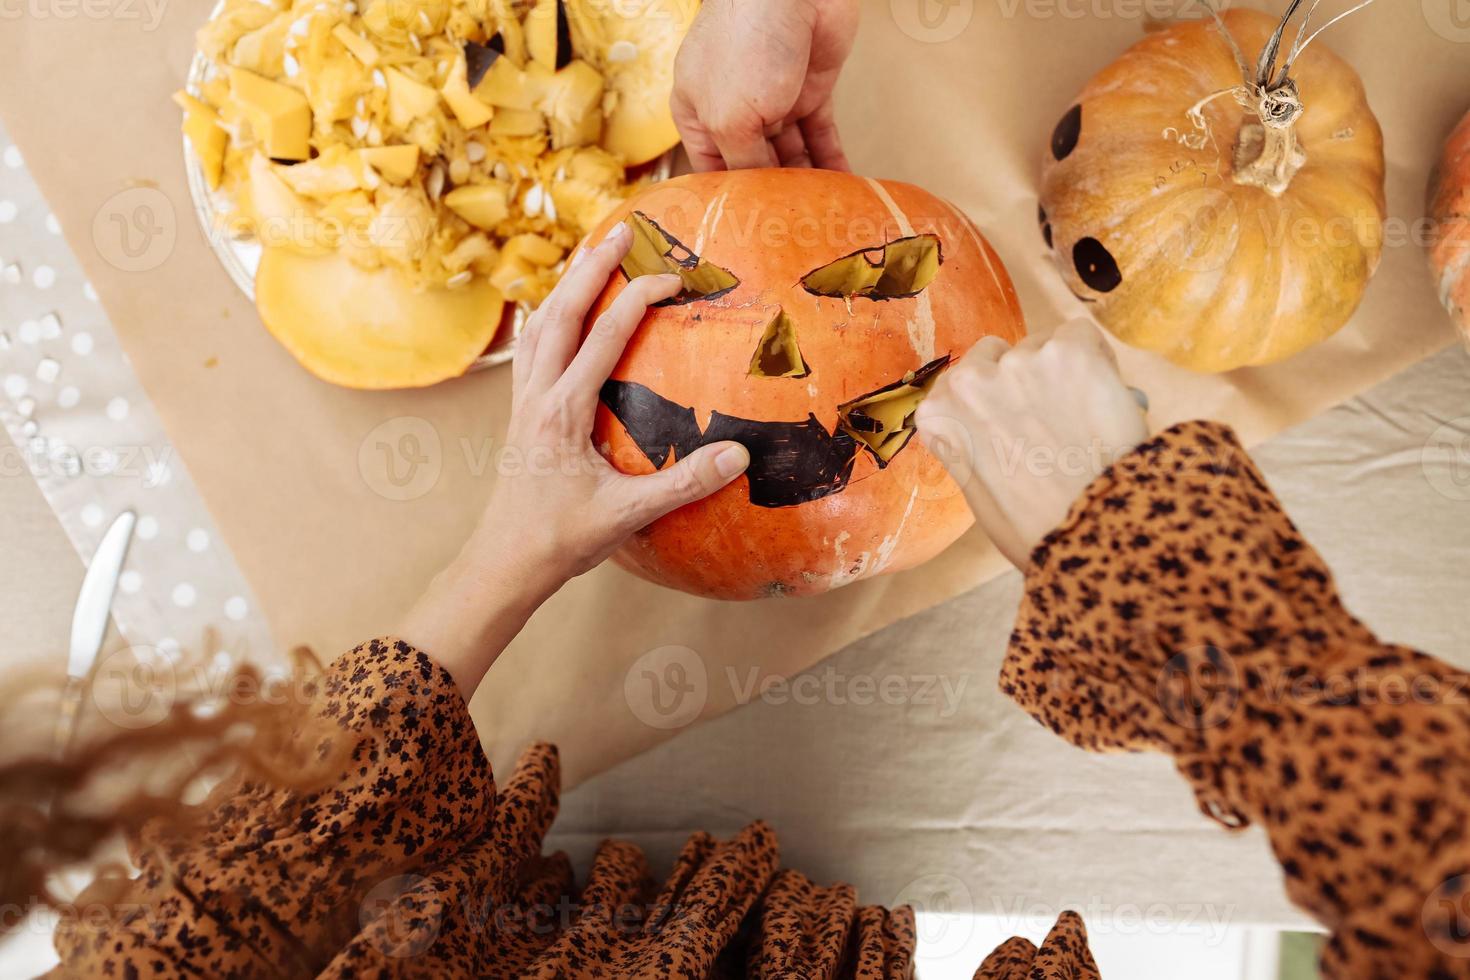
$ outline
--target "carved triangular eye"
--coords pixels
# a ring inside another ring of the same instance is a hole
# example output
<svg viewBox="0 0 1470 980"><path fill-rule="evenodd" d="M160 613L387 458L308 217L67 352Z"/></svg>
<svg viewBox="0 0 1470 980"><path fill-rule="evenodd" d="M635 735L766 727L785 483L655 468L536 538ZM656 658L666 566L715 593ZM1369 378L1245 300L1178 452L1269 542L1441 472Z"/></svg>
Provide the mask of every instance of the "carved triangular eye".
<svg viewBox="0 0 1470 980"><path fill-rule="evenodd" d="M920 293L936 278L943 260L939 239L935 235L924 234L891 241L882 246L855 252L827 264L802 277L802 285L808 292L821 296L845 298L857 297L878 300L911 297Z"/></svg>
<svg viewBox="0 0 1470 980"><path fill-rule="evenodd" d="M732 273L700 258L645 214L635 211L625 220L633 234L631 246L620 267L629 280L640 276L672 273L681 276L684 288L675 297L653 304L657 306L677 305L699 300L713 299L735 288L740 282Z"/></svg>
<svg viewBox="0 0 1470 980"><path fill-rule="evenodd" d="M795 323L783 309L778 311L766 327L750 362L749 375L753 377L770 378L803 378L809 375L810 371L799 349Z"/></svg>

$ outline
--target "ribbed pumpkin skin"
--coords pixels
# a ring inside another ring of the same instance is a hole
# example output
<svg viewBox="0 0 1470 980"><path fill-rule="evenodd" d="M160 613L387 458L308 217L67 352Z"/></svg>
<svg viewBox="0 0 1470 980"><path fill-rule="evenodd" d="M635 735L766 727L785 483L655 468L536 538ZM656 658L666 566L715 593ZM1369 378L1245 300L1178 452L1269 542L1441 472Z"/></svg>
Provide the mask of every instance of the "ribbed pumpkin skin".
<svg viewBox="0 0 1470 980"><path fill-rule="evenodd" d="M1459 328L1466 342L1470 344L1470 114L1466 114L1450 135L1431 181L1427 213L1433 225L1428 255L1432 273L1442 302Z"/></svg>
<svg viewBox="0 0 1470 980"><path fill-rule="evenodd" d="M655 185L624 205L588 236L595 242L634 209L646 215L695 253L739 277L738 287L714 298L650 310L612 377L635 382L678 404L692 407L702 429L713 411L754 420L800 422L813 415L829 431L836 431L838 404L865 395L948 353L957 358L987 334L1017 341L1025 334L1019 303L1003 264L972 223L954 207L914 186L814 170L760 170L691 175ZM615 557L621 565L654 582L702 596L732 600L819 593L867 576L905 569L933 557L969 528L973 515L940 463L913 438L883 470L861 449L845 489L808 502L774 508L752 505L746 476L712 496L667 516L635 536ZM917 297L882 300L829 298L811 295L799 283L804 275L844 255L918 233L939 236L943 259L937 278ZM749 365L767 324L782 310L795 322L800 350L811 372L804 378L751 378ZM600 406L592 437L602 453L624 472L648 473L654 468L606 406ZM617 272L594 307L588 323L622 291L627 279Z"/></svg>
<svg viewBox="0 0 1470 980"><path fill-rule="evenodd" d="M1201 109L1215 142L1193 149L1179 141L1198 132L1186 117L1189 109L1215 93L1241 84L1241 72L1227 44L1209 21L1182 23L1146 37L1087 84L1076 102L1081 106L1081 128L1067 153L1067 134L1059 130L1043 157L1041 204L1059 267L1069 287L1117 338L1200 372L1216 372L1282 360L1332 335L1351 317L1381 256L1385 210L1382 136L1355 71L1318 41L1305 51L1292 69L1305 110L1295 128L1307 161L1280 196L1235 182L1233 153L1241 127L1256 117L1227 93ZM1255 10L1231 10L1223 18L1252 66L1277 21ZM1079 271L1075 249L1082 239L1095 238L1115 262L1122 281L1109 291L1097 287L1107 279Z"/></svg>

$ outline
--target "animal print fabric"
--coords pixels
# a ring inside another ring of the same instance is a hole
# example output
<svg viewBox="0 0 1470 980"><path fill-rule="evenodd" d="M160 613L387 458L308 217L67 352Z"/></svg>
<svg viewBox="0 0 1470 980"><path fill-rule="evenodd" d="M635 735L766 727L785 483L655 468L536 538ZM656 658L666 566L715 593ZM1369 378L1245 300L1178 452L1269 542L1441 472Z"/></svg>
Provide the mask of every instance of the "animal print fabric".
<svg viewBox="0 0 1470 980"><path fill-rule="evenodd" d="M1290 897L1332 931L1321 965L1325 977L1391 979L1470 977L1470 819L1470 676L1428 655L1381 641L1344 609L1327 566L1293 525L1228 427L1195 421L1168 430L1123 459L1090 486L1066 519L1034 552L1000 687L1045 726L1078 746L1095 751L1157 751L1172 754L1207 815L1232 829L1259 822L1267 831Z"/></svg>
<svg viewBox="0 0 1470 980"><path fill-rule="evenodd" d="M426 654L402 642L380 638L340 658L328 673L305 739L352 738L351 762L333 788L308 795L237 777L218 786L203 806L204 824L188 835L150 823L130 848L140 874L120 897L81 896L79 907L111 910L107 920L69 918L55 940L63 961L57 975L122 978L167 975L218 978L268 977L716 978L832 977L895 980L912 976L915 939L912 911L860 905L850 885L818 886L797 871L780 868L776 834L758 821L723 841L701 832L689 838L668 876L659 883L638 847L611 839L599 846L586 880L578 887L565 854L542 854L542 841L558 810L559 763L555 748L539 744L526 752L508 781L497 789L467 710L451 677ZM1080 921L1069 926L1063 960L1086 952Z"/></svg>

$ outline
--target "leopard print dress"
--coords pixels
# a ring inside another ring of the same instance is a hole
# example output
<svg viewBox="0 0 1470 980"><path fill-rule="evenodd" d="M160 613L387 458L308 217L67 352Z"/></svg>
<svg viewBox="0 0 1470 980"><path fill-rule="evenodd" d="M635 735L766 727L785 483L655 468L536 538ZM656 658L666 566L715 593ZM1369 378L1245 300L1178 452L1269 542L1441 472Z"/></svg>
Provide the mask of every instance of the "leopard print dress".
<svg viewBox="0 0 1470 980"><path fill-rule="evenodd" d="M1322 965L1330 978L1470 977L1470 943L1461 927L1469 889L1470 711L1455 697L1466 676L1427 656L1379 642L1341 607L1325 565L1299 536L1227 428L1191 422L1152 439L1101 477L1034 553L1001 687L1040 722L1083 749L1170 752L1209 816L1233 828L1256 820L1266 826L1293 898L1333 931ZM849 885L821 886L781 865L775 833L756 822L726 841L696 833L661 883L634 845L606 840L579 885L565 855L541 852L557 808L558 758L550 745L530 749L504 785L497 788L464 703L449 675L421 650L384 638L358 648L335 662L315 710L321 723L352 740L351 763L331 789L301 794L237 777L218 786L202 809L203 827L187 837L152 824L130 844L140 874L104 919L67 920L56 936L64 975L122 978L161 974L201 977L850 977L872 980L912 977L915 940L912 911L859 905ZM1039 948L1015 937L986 958L974 976L994 980L1087 980L1098 976L1081 918L1068 911ZM1390 700L1382 696L1389 679L1414 681L1425 697Z"/></svg>

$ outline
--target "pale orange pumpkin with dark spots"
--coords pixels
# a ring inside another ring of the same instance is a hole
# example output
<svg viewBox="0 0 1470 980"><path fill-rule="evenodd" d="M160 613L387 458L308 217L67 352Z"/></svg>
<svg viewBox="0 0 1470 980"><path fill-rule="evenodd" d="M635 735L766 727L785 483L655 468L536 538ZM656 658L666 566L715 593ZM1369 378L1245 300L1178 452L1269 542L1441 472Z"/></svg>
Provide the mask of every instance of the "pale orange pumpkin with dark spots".
<svg viewBox="0 0 1470 980"><path fill-rule="evenodd" d="M590 313L588 324L621 292L630 275L678 271L686 290L650 311L604 390L592 438L604 455L625 473L650 473L711 442L733 438L752 451L749 473L708 499L683 508L641 531L615 557L621 565L652 581L703 596L732 599L811 594L923 562L949 545L973 522L963 496L940 464L914 437L913 410L951 362L988 334L1013 342L1025 335L1021 311L1005 267L971 221L955 207L914 186L815 170L761 170L691 175L653 186L620 207L589 238L596 242L619 220L634 228L633 249Z"/></svg>
<svg viewBox="0 0 1470 980"><path fill-rule="evenodd" d="M1229 10L1219 21L1180 22L1143 38L1089 82L1057 123L1043 157L1039 220L1067 286L1115 337L1199 372L1217 372L1282 360L1330 336L1352 316L1381 257L1385 211L1383 138L1356 71L1321 44L1312 44L1305 5L1292 3L1284 20L1253 10Z"/></svg>

